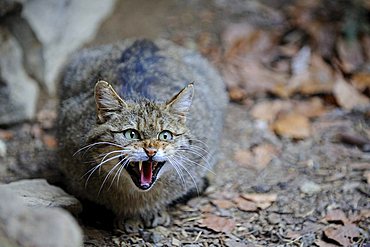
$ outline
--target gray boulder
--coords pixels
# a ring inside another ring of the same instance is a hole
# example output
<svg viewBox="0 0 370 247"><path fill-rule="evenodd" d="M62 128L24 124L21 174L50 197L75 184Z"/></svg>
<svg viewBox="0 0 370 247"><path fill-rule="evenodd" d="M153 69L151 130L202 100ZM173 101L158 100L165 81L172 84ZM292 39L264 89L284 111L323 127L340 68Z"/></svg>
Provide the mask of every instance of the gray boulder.
<svg viewBox="0 0 370 247"><path fill-rule="evenodd" d="M35 208L42 207L47 207L51 208L60 207L65 209L69 211L74 214L78 214L82 211L82 207L80 202L74 197L70 195L65 192L60 188L49 184L45 179L27 179L14 182L8 184L4 184L0 185L0 191L6 189L19 197L22 201L24 205Z"/></svg>
<svg viewBox="0 0 370 247"><path fill-rule="evenodd" d="M39 90L36 82L28 75L24 69L22 59L22 50L18 43L8 31L0 26L0 106L0 124L3 125L9 124L20 121L32 119L34 117L36 110L36 106Z"/></svg>
<svg viewBox="0 0 370 247"><path fill-rule="evenodd" d="M83 245L82 231L72 216L67 212L58 208L31 208L24 205L22 200L13 193L15 192L3 187L0 191L0 242L1 246L17 247L18 245L24 247L78 247Z"/></svg>
<svg viewBox="0 0 370 247"><path fill-rule="evenodd" d="M31 1L25 1L23 6L22 17L27 20L37 37L43 48L44 72L44 81L49 93L56 94L56 86L57 78L65 62L70 54L92 39L95 35L101 23L106 16L110 14L115 4L115 0L33 0Z"/></svg>

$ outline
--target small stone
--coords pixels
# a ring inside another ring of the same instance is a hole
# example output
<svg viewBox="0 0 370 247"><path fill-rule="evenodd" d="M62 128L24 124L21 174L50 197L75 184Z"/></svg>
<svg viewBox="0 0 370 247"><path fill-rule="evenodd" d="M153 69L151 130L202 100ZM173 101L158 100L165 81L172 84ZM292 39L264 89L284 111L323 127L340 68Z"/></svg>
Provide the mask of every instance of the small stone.
<svg viewBox="0 0 370 247"><path fill-rule="evenodd" d="M181 244L180 240L177 239L173 237L172 240L172 245L175 246L181 246Z"/></svg>
<svg viewBox="0 0 370 247"><path fill-rule="evenodd" d="M305 181L300 185L300 189L303 193L308 194L314 194L319 192L320 190L321 192L321 186L312 181Z"/></svg>
<svg viewBox="0 0 370 247"><path fill-rule="evenodd" d="M5 142L1 140L0 141L0 157L5 157L7 152L7 148Z"/></svg>
<svg viewBox="0 0 370 247"><path fill-rule="evenodd" d="M185 229L182 229L181 232L182 236L186 238L188 238L189 235L188 234Z"/></svg>
<svg viewBox="0 0 370 247"><path fill-rule="evenodd" d="M261 185L257 185L252 187L256 193L269 193L267 192L271 191L271 186L266 184L259 184Z"/></svg>
<svg viewBox="0 0 370 247"><path fill-rule="evenodd" d="M162 226L157 226L154 230L154 231L159 233L165 237L169 237L168 236L170 233L170 231L166 228Z"/></svg>
<svg viewBox="0 0 370 247"><path fill-rule="evenodd" d="M163 237L160 233L156 232L152 232L151 236L150 234L150 239L152 243L156 243L154 244L161 242L159 241L163 240Z"/></svg>
<svg viewBox="0 0 370 247"><path fill-rule="evenodd" d="M278 222L279 224L281 220L280 215L279 215L275 213L270 213L267 217L268 222L274 225L278 224Z"/></svg>

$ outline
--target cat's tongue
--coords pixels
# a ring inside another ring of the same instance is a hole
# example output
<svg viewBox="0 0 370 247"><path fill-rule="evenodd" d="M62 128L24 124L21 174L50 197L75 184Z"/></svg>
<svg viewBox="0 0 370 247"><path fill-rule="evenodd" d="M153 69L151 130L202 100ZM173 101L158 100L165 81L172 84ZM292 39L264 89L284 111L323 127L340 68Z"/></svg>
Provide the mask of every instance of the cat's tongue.
<svg viewBox="0 0 370 247"><path fill-rule="evenodd" d="M140 180L141 186L149 186L152 181L152 161L147 161L149 162L143 162L142 169L140 171L141 178Z"/></svg>

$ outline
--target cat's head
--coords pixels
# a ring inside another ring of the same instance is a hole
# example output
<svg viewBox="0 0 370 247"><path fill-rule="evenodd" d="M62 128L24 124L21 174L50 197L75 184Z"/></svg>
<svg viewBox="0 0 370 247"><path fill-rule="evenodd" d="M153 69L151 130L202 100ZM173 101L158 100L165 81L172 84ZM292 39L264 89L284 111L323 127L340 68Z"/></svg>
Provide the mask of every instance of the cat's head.
<svg viewBox="0 0 370 247"><path fill-rule="evenodd" d="M98 81L95 87L95 96L97 119L97 124L90 139L91 145L95 143L102 143L95 146L94 153L98 168L111 172L110 176L113 177L117 174L117 179L123 173L127 173L131 178L134 184L141 190L149 190L162 173L161 169L168 163L176 165L176 157L181 155L181 151L184 151L189 142L187 135L188 131L185 124L187 114L191 106L193 94L193 84L190 84L169 100L163 103L156 103L145 99L136 101L131 101L123 99L118 95L110 84L104 81Z"/></svg>

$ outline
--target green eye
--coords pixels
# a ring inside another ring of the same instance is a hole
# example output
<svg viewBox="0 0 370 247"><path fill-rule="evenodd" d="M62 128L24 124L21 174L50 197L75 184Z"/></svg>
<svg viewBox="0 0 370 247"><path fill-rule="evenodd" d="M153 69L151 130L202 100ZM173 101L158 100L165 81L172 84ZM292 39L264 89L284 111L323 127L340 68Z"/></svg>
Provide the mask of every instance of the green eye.
<svg viewBox="0 0 370 247"><path fill-rule="evenodd" d="M165 130L163 131L159 134L158 139L162 141L169 141L173 139L173 134L169 131Z"/></svg>
<svg viewBox="0 0 370 247"><path fill-rule="evenodd" d="M128 129L123 132L123 133L126 139L131 140L136 140L140 139L140 136L137 130L132 129Z"/></svg>

